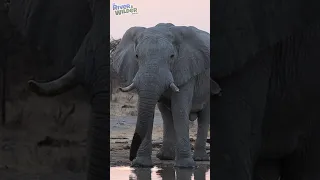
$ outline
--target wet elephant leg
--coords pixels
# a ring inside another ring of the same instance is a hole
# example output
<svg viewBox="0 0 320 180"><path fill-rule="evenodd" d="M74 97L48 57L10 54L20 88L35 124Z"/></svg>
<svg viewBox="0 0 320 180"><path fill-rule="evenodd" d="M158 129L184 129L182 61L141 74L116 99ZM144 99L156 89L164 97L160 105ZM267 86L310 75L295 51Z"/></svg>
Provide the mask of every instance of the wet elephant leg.
<svg viewBox="0 0 320 180"><path fill-rule="evenodd" d="M274 159L276 160L261 160L256 163L254 170L254 176L253 180L279 180L281 167L281 163L280 160Z"/></svg>
<svg viewBox="0 0 320 180"><path fill-rule="evenodd" d="M161 113L161 114L163 121L163 144L160 150L157 155L157 159L158 158L161 160L174 160L175 156L175 133L173 124L173 120L171 111L162 103L158 103L158 107Z"/></svg>
<svg viewBox="0 0 320 180"><path fill-rule="evenodd" d="M168 179L174 179L175 175L176 177L175 173L175 169L172 167L167 167L165 166L155 172L161 177L161 179L165 180Z"/></svg>
<svg viewBox="0 0 320 180"><path fill-rule="evenodd" d="M209 160L209 156L206 151L206 142L208 134L209 127L210 121L210 101L209 104L200 112L199 113L198 121L197 138L195 143L194 154L193 156L194 160L199 161L207 161Z"/></svg>
<svg viewBox="0 0 320 180"><path fill-rule="evenodd" d="M138 180L143 179L152 179L151 173L152 173L150 168L136 168L133 170L132 171L136 176L136 177ZM134 178L131 179L131 177L129 177L129 180L131 180Z"/></svg>
<svg viewBox="0 0 320 180"><path fill-rule="evenodd" d="M191 169L179 168L174 169L176 170L176 179L181 180L192 180L192 175L194 170Z"/></svg>

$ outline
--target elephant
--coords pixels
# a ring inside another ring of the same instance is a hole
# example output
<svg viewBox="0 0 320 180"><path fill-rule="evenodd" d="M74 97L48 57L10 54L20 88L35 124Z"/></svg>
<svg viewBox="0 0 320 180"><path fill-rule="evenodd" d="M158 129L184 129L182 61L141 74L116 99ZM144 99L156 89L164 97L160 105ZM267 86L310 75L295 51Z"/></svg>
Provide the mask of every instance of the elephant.
<svg viewBox="0 0 320 180"><path fill-rule="evenodd" d="M11 0L9 8L9 16L16 29L29 40L30 45L42 50L58 64L63 64L62 69L70 68L65 74L53 80L47 79L45 83L33 79L27 82L30 90L42 96L54 96L68 91L80 85L86 89L87 93L90 97L92 116L88 130L88 135L87 180L104 180L109 178L109 127L109 108L110 104L109 95L110 91L109 86L110 67L109 58L109 22L108 1L102 0L34 0Z"/></svg>
<svg viewBox="0 0 320 180"><path fill-rule="evenodd" d="M210 141L211 145L211 169L213 180L313 180L320 179L320 136L319 129L320 81L316 78L320 76L320 55L319 51L320 39L319 5L309 1L302 1L246 0L241 2L230 0L213 1L211 12L213 13L211 25L214 27L211 32L212 47L210 69L210 77L217 82L223 92L221 96L211 96L210 108L211 115L210 119L211 135Z"/></svg>
<svg viewBox="0 0 320 180"><path fill-rule="evenodd" d="M218 84L211 80L209 75L210 71L210 34L195 27L191 26L176 26L171 23L160 23L152 27L148 28L142 27L132 27L125 32L112 57L113 61L112 65L119 76L125 83L126 87L119 89L125 92L136 90L139 98L137 122L130 150L130 161L132 161L132 166L149 167L153 165L151 160L152 146L152 131L155 107L158 105L163 121L164 128L163 133L163 145L156 157L162 160L171 160L175 159L175 166L180 167L195 167L195 160L210 160L205 150L205 145L209 126L210 108L210 103L209 99L211 92L216 93L220 92ZM198 131L194 154L192 159L189 137L189 119L194 120L198 117ZM210 84L216 84L214 89L210 90Z"/></svg>

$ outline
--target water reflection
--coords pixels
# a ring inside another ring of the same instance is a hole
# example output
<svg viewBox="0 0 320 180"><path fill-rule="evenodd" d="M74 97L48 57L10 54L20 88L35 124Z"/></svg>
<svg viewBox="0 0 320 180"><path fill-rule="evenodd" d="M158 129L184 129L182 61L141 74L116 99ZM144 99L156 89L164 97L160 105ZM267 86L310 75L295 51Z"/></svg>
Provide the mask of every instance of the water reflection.
<svg viewBox="0 0 320 180"><path fill-rule="evenodd" d="M205 165L207 166L201 166L195 169L189 169L169 167L156 167L149 169L151 168L140 168L120 167L111 167L111 179L117 180L118 179L120 180L129 178L129 180L210 180L210 174L209 165ZM126 176L127 178L124 177Z"/></svg>

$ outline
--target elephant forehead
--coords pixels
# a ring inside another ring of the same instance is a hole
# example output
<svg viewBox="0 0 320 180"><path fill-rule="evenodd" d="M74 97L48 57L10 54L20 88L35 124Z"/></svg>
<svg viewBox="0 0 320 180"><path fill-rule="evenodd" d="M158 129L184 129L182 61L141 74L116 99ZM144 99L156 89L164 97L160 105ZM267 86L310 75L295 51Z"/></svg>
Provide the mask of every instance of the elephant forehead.
<svg viewBox="0 0 320 180"><path fill-rule="evenodd" d="M174 38L174 35L169 30L169 29L170 28L153 27L145 29L143 33L141 33L139 38L142 39L143 39L147 37L152 38L156 38L161 39L163 38L167 40L168 41L173 42Z"/></svg>
<svg viewBox="0 0 320 180"><path fill-rule="evenodd" d="M164 53L167 52L171 52L173 51L173 47L172 43L165 38L161 37L147 36L137 45L137 52L144 53L146 53L152 51L160 51Z"/></svg>

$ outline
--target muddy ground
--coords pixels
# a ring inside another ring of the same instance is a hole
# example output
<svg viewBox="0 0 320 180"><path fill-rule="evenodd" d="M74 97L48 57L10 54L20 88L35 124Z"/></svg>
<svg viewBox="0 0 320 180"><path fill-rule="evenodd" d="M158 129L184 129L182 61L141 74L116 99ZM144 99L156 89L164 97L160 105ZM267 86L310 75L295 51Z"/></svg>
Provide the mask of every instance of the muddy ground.
<svg viewBox="0 0 320 180"><path fill-rule="evenodd" d="M129 93L115 92L112 97L111 107L110 136L110 149L111 147L110 156L111 157L110 164L112 166L117 166L130 165L129 156L129 151L131 142L135 127L136 121L136 117L137 113L136 106L138 98L134 93ZM155 116L153 132L153 153L152 157L155 164L164 164L171 165L174 163L171 161L161 161L156 158L156 154L161 146L162 141L163 129L162 119L159 111L157 108ZM190 122L190 140L193 145L196 138L197 126L197 122ZM198 162L198 164L209 164L209 162ZM208 153L210 148L208 143L207 144ZM210 135L208 133L208 138Z"/></svg>
<svg viewBox="0 0 320 180"><path fill-rule="evenodd" d="M59 179L63 180L72 179L83 179L78 176L85 178L86 149L87 127L90 114L90 105L84 101L77 100L77 97L69 98L76 94L83 95L82 89L78 89L58 97L52 98L39 97L29 92L20 85L17 90L15 87L11 87L12 92L20 92L12 99L7 99L6 116L6 121L5 126L0 125L0 179L9 180L44 180Z"/></svg>

